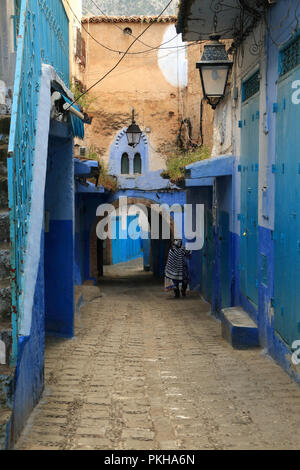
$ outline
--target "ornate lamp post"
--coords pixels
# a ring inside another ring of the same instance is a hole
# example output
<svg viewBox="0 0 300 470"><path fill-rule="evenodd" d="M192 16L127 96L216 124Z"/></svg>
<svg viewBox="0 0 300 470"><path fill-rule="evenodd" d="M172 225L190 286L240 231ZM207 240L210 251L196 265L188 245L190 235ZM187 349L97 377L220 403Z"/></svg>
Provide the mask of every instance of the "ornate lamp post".
<svg viewBox="0 0 300 470"><path fill-rule="evenodd" d="M210 38L210 42L204 46L204 51L200 62L196 62L196 68L199 69L203 92L204 96L214 110L224 96L230 70L232 66L233 62L229 60L225 47L225 45L219 42L220 36L218 35L212 35Z"/></svg>
<svg viewBox="0 0 300 470"><path fill-rule="evenodd" d="M138 145L139 144L142 133L141 129L139 127L135 122L134 115L134 108L132 111L132 122L128 128L127 128L126 132L128 143L128 145L134 147Z"/></svg>

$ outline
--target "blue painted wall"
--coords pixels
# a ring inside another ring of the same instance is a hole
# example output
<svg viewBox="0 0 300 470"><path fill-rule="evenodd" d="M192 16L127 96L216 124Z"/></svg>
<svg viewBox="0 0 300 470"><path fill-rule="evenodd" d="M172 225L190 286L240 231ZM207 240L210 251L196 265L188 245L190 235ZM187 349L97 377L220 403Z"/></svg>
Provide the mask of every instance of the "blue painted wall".
<svg viewBox="0 0 300 470"><path fill-rule="evenodd" d="M75 245L74 268L74 281L76 285L82 285L82 280L84 277L84 269L83 258L82 256L84 239L83 234L83 230L81 229L82 223L82 214L83 208L82 203L82 199L79 194L75 194Z"/></svg>
<svg viewBox="0 0 300 470"><path fill-rule="evenodd" d="M17 439L25 424L31 412L40 399L44 386L45 322L50 332L65 336L73 336L73 308L74 303L73 272L74 247L73 226L73 158L72 154L73 142L72 138L62 139L57 134L60 128L56 126L55 136L49 136L49 146L45 200L45 210L50 214L50 220L46 222L47 234L42 229L41 238L41 246L38 273L35 289L30 336L20 336L18 344L18 358L16 368L12 430L13 440Z"/></svg>
<svg viewBox="0 0 300 470"><path fill-rule="evenodd" d="M220 176L216 178L215 194L218 204L215 221L213 215L213 186L191 187L188 192L187 202L193 204L204 204L205 210L205 239L203 249L198 251L193 251L191 256L190 263L191 288L194 290L199 290L205 299L211 303L212 313L219 316L221 308L232 305L235 288L235 267L233 264L233 254L235 248L231 231L232 205L232 176Z"/></svg>
<svg viewBox="0 0 300 470"><path fill-rule="evenodd" d="M44 233L42 233L41 254L37 281L35 290L31 329L30 336L25 337L23 336L19 337L18 348L18 358L15 377L14 409L14 414L12 428L14 439L18 437L23 428L25 423L33 409L40 399L44 386L44 362L45 324L44 291Z"/></svg>
<svg viewBox="0 0 300 470"><path fill-rule="evenodd" d="M47 174L46 182L45 201L46 224L45 241L45 314L46 333L67 337L73 337L74 327L73 321L74 315L74 225L73 217L74 209L74 181L73 158L73 139L64 139L50 136L49 140Z"/></svg>
<svg viewBox="0 0 300 470"><path fill-rule="evenodd" d="M142 239L142 244L143 258L144 270L148 270L147 271L150 269L151 261L151 244L150 235L148 232L148 238Z"/></svg>

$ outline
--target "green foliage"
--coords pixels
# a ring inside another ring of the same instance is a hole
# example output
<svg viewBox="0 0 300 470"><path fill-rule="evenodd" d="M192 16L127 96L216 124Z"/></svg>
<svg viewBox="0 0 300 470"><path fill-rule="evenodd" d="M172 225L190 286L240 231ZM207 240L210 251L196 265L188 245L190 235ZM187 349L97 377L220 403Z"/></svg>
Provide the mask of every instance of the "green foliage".
<svg viewBox="0 0 300 470"><path fill-rule="evenodd" d="M163 171L161 175L165 178L169 178L171 182L175 184L179 184L183 182L185 178L185 167L190 164L195 162L209 158L210 156L208 149L204 146L203 146L196 149L185 152L181 151L176 151L168 157L166 163L167 169Z"/></svg>
<svg viewBox="0 0 300 470"><path fill-rule="evenodd" d="M95 146L91 146L87 148L87 154L86 158L89 160L94 160L100 162L101 159L98 152L97 148Z"/></svg>
<svg viewBox="0 0 300 470"><path fill-rule="evenodd" d="M100 173L99 182L104 188L112 192L116 192L118 190L118 186L117 179L109 174L107 166L103 161L100 161L101 169Z"/></svg>
<svg viewBox="0 0 300 470"><path fill-rule="evenodd" d="M102 0L100 7L102 11L109 15L126 16L137 15L144 16L159 15L168 2L165 0ZM83 0L83 14L86 15L91 14L97 16L103 15L91 0ZM163 15L177 14L177 0L174 1Z"/></svg>
<svg viewBox="0 0 300 470"><path fill-rule="evenodd" d="M81 97L82 93L85 91L81 84L75 80L73 80L70 85L70 89L74 96L75 101L76 99L76 104L80 106L84 112L89 113L87 112L92 111L92 103L96 101L96 98L91 96L90 93L88 93Z"/></svg>
<svg viewBox="0 0 300 470"><path fill-rule="evenodd" d="M86 159L96 161L98 161L100 166L100 173L99 177L98 184L102 185L104 188L110 191L115 192L117 191L118 187L117 179L109 174L108 167L106 163L104 162L99 154L97 147L93 146L88 147Z"/></svg>

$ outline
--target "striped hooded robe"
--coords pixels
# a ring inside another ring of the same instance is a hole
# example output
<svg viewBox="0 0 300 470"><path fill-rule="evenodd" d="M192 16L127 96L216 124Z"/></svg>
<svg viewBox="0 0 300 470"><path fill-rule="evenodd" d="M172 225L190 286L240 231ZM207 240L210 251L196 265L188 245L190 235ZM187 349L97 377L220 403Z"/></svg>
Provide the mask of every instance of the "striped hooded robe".
<svg viewBox="0 0 300 470"><path fill-rule="evenodd" d="M165 276L171 280L184 281L188 281L188 273L186 257L189 253L185 248L173 246L169 251L168 258L165 270Z"/></svg>

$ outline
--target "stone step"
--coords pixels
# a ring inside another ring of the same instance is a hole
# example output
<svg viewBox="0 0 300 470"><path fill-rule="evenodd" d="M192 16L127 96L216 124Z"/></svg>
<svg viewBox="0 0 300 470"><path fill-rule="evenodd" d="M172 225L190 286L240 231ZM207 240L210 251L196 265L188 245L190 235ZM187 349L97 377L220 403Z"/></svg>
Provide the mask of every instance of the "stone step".
<svg viewBox="0 0 300 470"><path fill-rule="evenodd" d="M10 278L10 247L9 243L1 243L0 241L0 279Z"/></svg>
<svg viewBox="0 0 300 470"><path fill-rule="evenodd" d="M13 411L8 408L2 408L4 409L0 409L0 450L7 450L9 445L9 441L10 427L12 416L12 412Z"/></svg>
<svg viewBox="0 0 300 470"><path fill-rule="evenodd" d="M12 330L11 325L9 321L5 322L1 322L0 325L0 365L9 365L12 343Z"/></svg>
<svg viewBox="0 0 300 470"><path fill-rule="evenodd" d="M8 209L0 209L0 242L9 242L10 236L10 226L9 213Z"/></svg>
<svg viewBox="0 0 300 470"><path fill-rule="evenodd" d="M222 336L236 349L245 349L259 347L259 338L258 327L245 311L239 306L236 307L226 308L221 311L221 320Z"/></svg>
<svg viewBox="0 0 300 470"><path fill-rule="evenodd" d="M6 278L8 279L0 280L0 322L5 322L10 320L11 316L11 283L10 278Z"/></svg>

